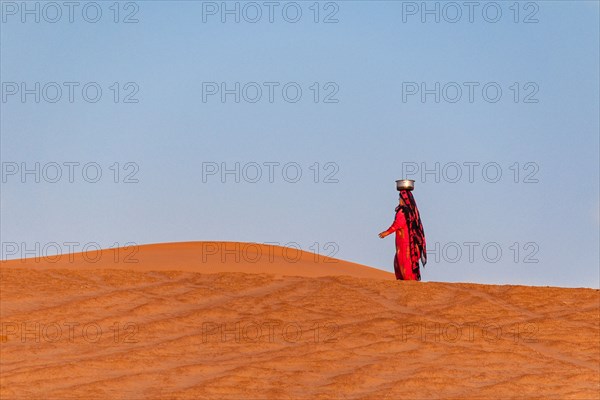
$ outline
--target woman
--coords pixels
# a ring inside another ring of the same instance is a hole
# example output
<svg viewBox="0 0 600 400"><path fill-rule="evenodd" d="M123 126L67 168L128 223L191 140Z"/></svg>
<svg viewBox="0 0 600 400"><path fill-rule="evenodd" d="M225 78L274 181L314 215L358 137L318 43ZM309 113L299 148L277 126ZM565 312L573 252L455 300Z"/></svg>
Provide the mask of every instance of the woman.
<svg viewBox="0 0 600 400"><path fill-rule="evenodd" d="M395 208L396 213L394 221L387 230L380 233L378 237L383 238L396 231L396 252L394 260L394 267L395 275L397 280L421 280L419 265L419 259L424 267L427 261L425 237L418 209L412 193L408 190L400 190L399 205Z"/></svg>

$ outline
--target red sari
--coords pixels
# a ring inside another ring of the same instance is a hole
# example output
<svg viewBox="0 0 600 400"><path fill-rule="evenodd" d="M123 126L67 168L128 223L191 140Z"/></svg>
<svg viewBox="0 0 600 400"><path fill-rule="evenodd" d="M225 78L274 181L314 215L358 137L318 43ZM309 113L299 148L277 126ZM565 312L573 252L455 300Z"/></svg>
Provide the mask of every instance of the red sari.
<svg viewBox="0 0 600 400"><path fill-rule="evenodd" d="M421 280L419 261L424 267L427 261L426 244L426 240L417 205L411 192L406 190L400 190L400 197L403 201L404 206L397 206L396 211L395 220L386 232L389 234L396 231L396 252L394 260L394 268L397 280Z"/></svg>
<svg viewBox="0 0 600 400"><path fill-rule="evenodd" d="M412 265L410 251L410 241L408 227L405 216L401 209L398 209L393 222L386 232L387 234L396 233L395 237L396 251L394 259L394 271L397 280L419 280L412 270Z"/></svg>

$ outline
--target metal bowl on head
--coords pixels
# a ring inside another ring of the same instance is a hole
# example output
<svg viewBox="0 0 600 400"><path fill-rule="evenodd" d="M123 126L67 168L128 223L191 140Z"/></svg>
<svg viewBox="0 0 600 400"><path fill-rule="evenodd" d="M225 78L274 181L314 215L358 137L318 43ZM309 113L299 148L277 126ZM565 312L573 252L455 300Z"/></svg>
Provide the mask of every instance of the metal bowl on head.
<svg viewBox="0 0 600 400"><path fill-rule="evenodd" d="M396 183L396 187L398 191L405 190L413 191L414 187L415 180L412 180L404 179L402 180L397 180Z"/></svg>

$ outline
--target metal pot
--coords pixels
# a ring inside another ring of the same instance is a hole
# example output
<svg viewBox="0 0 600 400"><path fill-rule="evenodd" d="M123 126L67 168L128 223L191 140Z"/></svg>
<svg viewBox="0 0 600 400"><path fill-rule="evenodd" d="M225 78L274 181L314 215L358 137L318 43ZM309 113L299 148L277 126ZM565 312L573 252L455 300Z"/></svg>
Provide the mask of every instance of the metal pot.
<svg viewBox="0 0 600 400"><path fill-rule="evenodd" d="M409 190L409 191L414 189L414 186L415 180L412 180L405 179L401 180L397 180L396 183L396 187L398 191L405 190Z"/></svg>

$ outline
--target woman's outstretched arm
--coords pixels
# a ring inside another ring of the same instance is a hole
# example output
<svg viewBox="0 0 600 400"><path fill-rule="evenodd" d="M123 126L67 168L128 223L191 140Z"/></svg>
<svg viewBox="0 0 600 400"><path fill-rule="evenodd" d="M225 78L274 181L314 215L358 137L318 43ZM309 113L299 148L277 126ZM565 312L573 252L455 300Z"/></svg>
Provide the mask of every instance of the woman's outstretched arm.
<svg viewBox="0 0 600 400"><path fill-rule="evenodd" d="M379 238L383 238L394 232L398 230L400 230L405 226L406 222L405 222L403 213L400 211L396 213L394 221L388 229L380 233L379 234Z"/></svg>

